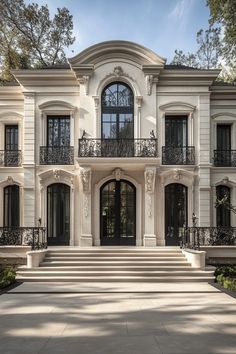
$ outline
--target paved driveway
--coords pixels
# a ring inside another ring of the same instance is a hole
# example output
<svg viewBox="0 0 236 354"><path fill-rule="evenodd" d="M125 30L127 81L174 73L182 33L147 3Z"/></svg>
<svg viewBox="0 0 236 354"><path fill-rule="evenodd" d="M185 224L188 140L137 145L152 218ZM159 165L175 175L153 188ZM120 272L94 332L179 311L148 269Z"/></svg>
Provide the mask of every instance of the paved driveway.
<svg viewBox="0 0 236 354"><path fill-rule="evenodd" d="M38 283L25 283L0 296L0 354L7 354L29 353L56 354L63 353L72 354L76 353L81 354L179 354L220 354L236 354L236 299L218 290L213 286L206 284L81 284L66 283L62 284Z"/></svg>

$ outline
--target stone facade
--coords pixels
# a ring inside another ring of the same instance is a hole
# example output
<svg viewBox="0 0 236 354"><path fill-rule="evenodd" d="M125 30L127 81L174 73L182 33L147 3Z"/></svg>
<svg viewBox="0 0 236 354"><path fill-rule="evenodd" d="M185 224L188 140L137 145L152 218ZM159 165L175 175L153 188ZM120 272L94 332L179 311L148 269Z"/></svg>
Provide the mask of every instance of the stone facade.
<svg viewBox="0 0 236 354"><path fill-rule="evenodd" d="M236 150L236 86L215 84L215 80L219 74L219 70L199 70L165 65L165 60L150 50L137 44L123 41L111 41L94 45L69 60L69 67L35 70L16 70L12 72L20 85L0 87L0 150L5 151L5 125L18 125L19 133L18 147L22 152L22 164L18 166L6 166L2 163L0 169L0 226L4 225L4 188L12 183L20 186L20 226L29 226L40 225L47 226L47 187L55 183L64 183L70 187L70 245L91 246L100 244L100 188L109 180L127 180L136 187L136 245L152 246L165 245L165 187L175 182L186 186L188 191L187 216L187 224L191 227L193 211L198 217L198 226L216 226L216 210L214 206L217 186L224 185L230 187L232 204L236 206L236 167L226 166L215 167L213 156L216 147L217 124L231 124L231 150ZM104 87L113 82L122 82L130 87L134 96L134 139L157 137L158 141L158 156L132 157L78 156L78 141L84 133L86 138L101 139L101 97ZM47 146L47 116L70 116L70 146L74 147L74 164L40 164L40 146ZM188 145L195 148L195 160L193 164L163 164L162 149L165 144L165 116L182 116L187 117ZM231 216L231 226L236 226L236 215Z"/></svg>

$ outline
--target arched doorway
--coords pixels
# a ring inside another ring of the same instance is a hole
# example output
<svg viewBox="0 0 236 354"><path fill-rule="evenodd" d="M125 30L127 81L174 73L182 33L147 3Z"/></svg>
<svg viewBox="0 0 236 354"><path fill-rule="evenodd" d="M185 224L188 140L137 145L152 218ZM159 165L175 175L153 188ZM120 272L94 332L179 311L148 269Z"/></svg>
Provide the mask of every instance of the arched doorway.
<svg viewBox="0 0 236 354"><path fill-rule="evenodd" d="M3 226L8 227L16 227L20 225L20 207L19 202L20 204L19 191L19 186L17 185L9 185L4 188L4 204L3 208L4 212L4 219Z"/></svg>
<svg viewBox="0 0 236 354"><path fill-rule="evenodd" d="M101 245L136 245L136 188L131 182L124 180L116 181L118 180L110 180L103 185L100 190L100 225Z"/></svg>
<svg viewBox="0 0 236 354"><path fill-rule="evenodd" d="M165 244L168 246L179 246L181 240L180 238L183 232L183 228L187 225L188 221L187 209L188 211L188 198L187 187L181 184L175 183L166 186L165 189Z"/></svg>
<svg viewBox="0 0 236 354"><path fill-rule="evenodd" d="M70 187L65 184L59 183L48 186L47 191L47 229L48 245L69 245L70 237Z"/></svg>

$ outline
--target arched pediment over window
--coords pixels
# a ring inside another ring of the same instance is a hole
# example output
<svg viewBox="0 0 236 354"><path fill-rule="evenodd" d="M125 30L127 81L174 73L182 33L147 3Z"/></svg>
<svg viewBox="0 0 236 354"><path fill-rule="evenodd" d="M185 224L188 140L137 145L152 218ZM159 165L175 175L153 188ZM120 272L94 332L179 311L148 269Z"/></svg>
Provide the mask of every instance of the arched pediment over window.
<svg viewBox="0 0 236 354"><path fill-rule="evenodd" d="M170 102L166 104L162 105L159 107L160 109L161 110L168 113L179 112L184 112L189 113L194 112L194 111L196 108L197 107L189 103L178 101L173 101L175 102Z"/></svg>
<svg viewBox="0 0 236 354"><path fill-rule="evenodd" d="M114 41L108 41L96 44L86 49L74 57L69 59L69 61L72 67L76 67L79 65L86 65L90 64L94 65L104 60L115 59L124 59L133 61L140 65L157 65L163 67L166 61L167 60L163 58L149 49L139 44L133 42L118 40Z"/></svg>
<svg viewBox="0 0 236 354"><path fill-rule="evenodd" d="M57 100L51 100L53 101L48 101L43 103L39 105L39 109L42 110L47 110L62 109L71 111L75 111L76 107L69 103L65 101Z"/></svg>

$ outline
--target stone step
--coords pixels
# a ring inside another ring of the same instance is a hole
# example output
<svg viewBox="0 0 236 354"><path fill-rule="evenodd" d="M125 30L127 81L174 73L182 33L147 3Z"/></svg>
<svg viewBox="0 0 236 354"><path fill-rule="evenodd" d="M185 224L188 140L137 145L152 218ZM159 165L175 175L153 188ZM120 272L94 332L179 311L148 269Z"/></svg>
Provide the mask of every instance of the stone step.
<svg viewBox="0 0 236 354"><path fill-rule="evenodd" d="M174 257L152 257L138 256L132 257L132 261L129 256L105 256L107 257L100 256L99 258L99 262L102 261L128 261L128 260L132 262L133 260L136 261L155 261L159 259L163 261L174 261L176 260L182 262L186 261L186 259L184 256L178 257L172 256ZM50 256L49 258L47 254L45 258L44 257L45 262L50 261L63 261L67 260L76 261L76 260L80 261L94 261L96 260L94 259L99 257L87 256L82 257L70 256L71 257L63 256Z"/></svg>
<svg viewBox="0 0 236 354"><path fill-rule="evenodd" d="M27 277L30 276L64 276L73 277L71 276L86 277L95 276L98 278L110 276L135 277L149 277L147 278L158 276L163 276L167 277L176 276L181 276L185 277L190 275L194 277L197 276L211 276L213 273L210 271L193 270L190 272L189 270L181 271L172 270L171 272L167 271L161 271L157 270L153 271L141 271L115 270L91 271L87 270L65 271L57 269L47 270L42 271L41 268L36 268L35 270L29 269L31 270L22 270L22 269L18 271L18 275Z"/></svg>
<svg viewBox="0 0 236 354"><path fill-rule="evenodd" d="M178 247L161 247L149 248L139 247L141 248L135 247L114 247L104 246L102 247L94 247L88 248L74 247L70 247L66 248L62 247L55 248L57 247L50 248L50 247L47 249L49 253L59 252L59 253L63 252L70 253L123 253L136 253L134 254L141 253L165 253L182 253L182 250Z"/></svg>
<svg viewBox="0 0 236 354"><path fill-rule="evenodd" d="M140 257L148 257L146 258L155 257L183 257L185 256L181 252L171 253L167 252L159 253L151 252L147 253L143 252L135 253L113 253L115 252L109 253L97 253L99 252L94 253L84 252L85 253L76 252L72 252L68 253L64 252L47 252L47 257L70 257L68 258L74 257L87 258L85 257L104 258L112 257L115 258L117 257L122 258L127 257L131 258Z"/></svg>
<svg viewBox="0 0 236 354"><path fill-rule="evenodd" d="M70 271L77 270L92 270L96 271L101 270L137 270L144 271L161 270L165 271L180 270L186 270L191 271L195 269L190 266L183 264L179 266L163 266L157 265L159 266L153 265L120 265L110 265L109 263L109 267L106 265L85 265L83 264L79 266L63 266L59 265L55 267L53 264L47 265L42 264L41 263L40 268L33 268L35 269L46 270L50 270L53 268L60 270ZM24 267L24 270L30 270L30 268L28 268Z"/></svg>
<svg viewBox="0 0 236 354"><path fill-rule="evenodd" d="M171 282L213 282L215 277L209 276L197 276L199 277L189 276L184 277L182 276L171 276L167 277L159 276L152 277L136 276L137 277L131 276L111 276L101 277L89 276L84 277L78 276L70 276L72 277L64 276L35 276L35 273L33 276L25 277L17 275L16 279L19 281L38 282L95 282L99 283L122 282L126 283L129 282L148 282L153 283L166 282L170 283Z"/></svg>
<svg viewBox="0 0 236 354"><path fill-rule="evenodd" d="M113 266L120 266L118 265L129 266L135 265L137 266L150 265L158 267L159 266L179 266L183 265L187 266L191 266L191 264L186 261L162 261L156 260L154 261L146 260L142 262L138 261L119 260L119 261L109 261L85 260L79 260L75 261L69 260L59 261L48 259L50 260L44 261L40 264L40 267L47 266L57 267L58 266L90 266L90 265L94 266L98 266L103 265L108 267Z"/></svg>

